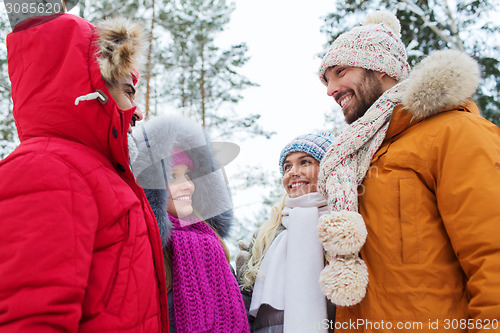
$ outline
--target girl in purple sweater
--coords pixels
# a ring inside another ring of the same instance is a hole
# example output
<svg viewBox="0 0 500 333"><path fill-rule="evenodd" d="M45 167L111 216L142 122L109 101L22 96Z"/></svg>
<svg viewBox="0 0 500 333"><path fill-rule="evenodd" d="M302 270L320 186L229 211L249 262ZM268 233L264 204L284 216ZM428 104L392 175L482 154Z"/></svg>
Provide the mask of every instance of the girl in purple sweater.
<svg viewBox="0 0 500 333"><path fill-rule="evenodd" d="M232 220L231 199L222 172L214 165L210 147L200 126L185 119L175 117L159 116L148 121L133 133L138 150L138 155L132 166L138 180L145 191L158 223L164 247L164 259L167 282L170 327L172 332L248 332L249 329L244 306L237 282L229 264L229 254L221 237L227 237Z"/></svg>

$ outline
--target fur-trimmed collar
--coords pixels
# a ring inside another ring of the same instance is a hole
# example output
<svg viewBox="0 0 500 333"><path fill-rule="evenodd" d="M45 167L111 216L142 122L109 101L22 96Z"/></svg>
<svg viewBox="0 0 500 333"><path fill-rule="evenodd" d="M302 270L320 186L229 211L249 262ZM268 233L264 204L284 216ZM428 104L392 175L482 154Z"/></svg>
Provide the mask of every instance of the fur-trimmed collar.
<svg viewBox="0 0 500 333"><path fill-rule="evenodd" d="M475 92L479 84L480 74L479 65L473 58L462 52L454 50L441 50L433 53L421 61L412 71L407 79L401 83L403 93L401 103L406 111L412 115L414 121L418 121L429 117L440 112L441 110L464 104Z"/></svg>

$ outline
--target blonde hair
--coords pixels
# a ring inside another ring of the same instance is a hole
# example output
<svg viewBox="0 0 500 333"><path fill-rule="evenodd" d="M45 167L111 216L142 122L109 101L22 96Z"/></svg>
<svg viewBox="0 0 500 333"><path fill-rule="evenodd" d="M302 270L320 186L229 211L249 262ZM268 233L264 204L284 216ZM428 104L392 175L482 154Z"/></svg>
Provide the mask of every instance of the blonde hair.
<svg viewBox="0 0 500 333"><path fill-rule="evenodd" d="M253 288L260 267L263 259L276 236L277 231L282 224L282 211L285 206L285 200L287 196L285 195L279 203L272 207L270 219L263 223L255 240L253 243L252 254L247 264L247 270L244 274L242 288L249 290Z"/></svg>

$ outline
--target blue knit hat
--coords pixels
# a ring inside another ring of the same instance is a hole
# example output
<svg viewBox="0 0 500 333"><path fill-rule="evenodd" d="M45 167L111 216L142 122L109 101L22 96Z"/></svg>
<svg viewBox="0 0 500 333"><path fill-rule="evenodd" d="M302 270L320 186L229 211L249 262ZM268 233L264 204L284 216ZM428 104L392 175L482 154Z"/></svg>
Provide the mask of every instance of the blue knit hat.
<svg viewBox="0 0 500 333"><path fill-rule="evenodd" d="M290 153L295 152L304 152L310 155L319 162L320 162L332 142L332 135L326 132L322 132L317 134L309 134L301 135L295 138L285 146L281 152L279 162L280 171L283 176L283 165L286 158Z"/></svg>

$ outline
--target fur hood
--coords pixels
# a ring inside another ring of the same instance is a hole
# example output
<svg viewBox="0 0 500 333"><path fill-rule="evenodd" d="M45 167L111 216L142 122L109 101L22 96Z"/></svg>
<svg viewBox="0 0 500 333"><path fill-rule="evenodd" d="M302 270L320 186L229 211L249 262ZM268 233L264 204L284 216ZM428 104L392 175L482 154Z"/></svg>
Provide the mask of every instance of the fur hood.
<svg viewBox="0 0 500 333"><path fill-rule="evenodd" d="M172 116L158 116L147 121L141 126L134 129L133 135L138 149L138 156L132 163L132 169L140 184L144 189L159 225L163 246L167 244L172 228L166 209L168 198L168 180L170 176L172 167L172 153L175 147L179 147L188 154L193 163L193 169L190 175L195 187L193 195L193 208L200 218L204 220L214 228L221 237L226 237L229 233L232 222L232 202L227 184L221 169L221 165L217 165L209 142L201 126L184 118Z"/></svg>
<svg viewBox="0 0 500 333"><path fill-rule="evenodd" d="M135 73L134 66L143 53L134 46L142 39L138 33L138 27L121 18L101 22L101 26L97 28L86 20L71 14L64 13L43 17L30 18L18 24L13 32L7 36L9 78L12 84L13 113L20 140L36 137L55 137L80 143L98 151L112 161L114 165L120 164L124 169L128 164L127 143L126 134L135 109L121 110L111 96L106 84L117 79L123 73ZM104 100L92 97L98 91ZM132 175L127 169L127 176L133 181Z"/></svg>
<svg viewBox="0 0 500 333"><path fill-rule="evenodd" d="M135 84L142 57L145 38L143 30L141 26L123 17L116 17L102 22L98 25L97 29L99 37L97 40L99 58L98 59L99 65L103 79L110 84L114 84L122 77L130 73L135 73L134 84Z"/></svg>
<svg viewBox="0 0 500 333"><path fill-rule="evenodd" d="M479 84L480 74L479 65L473 58L462 52L454 50L441 50L433 53L421 61L412 71L407 79L401 83L402 89L402 95L401 102L406 110L412 114L414 120L418 121L429 117L440 112L441 110L464 104L467 99L471 98L477 89Z"/></svg>

